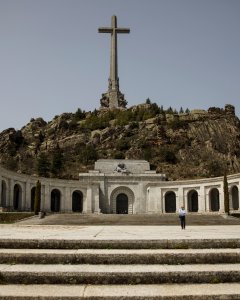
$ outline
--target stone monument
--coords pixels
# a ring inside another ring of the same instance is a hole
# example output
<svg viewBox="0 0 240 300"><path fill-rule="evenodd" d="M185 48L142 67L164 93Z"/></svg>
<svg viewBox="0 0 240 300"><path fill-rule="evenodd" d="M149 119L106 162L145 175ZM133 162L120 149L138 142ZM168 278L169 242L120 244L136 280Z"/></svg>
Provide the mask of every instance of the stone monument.
<svg viewBox="0 0 240 300"><path fill-rule="evenodd" d="M131 29L127 28L118 28L117 25L117 18L116 16L112 16L111 23L111 27L102 27L98 29L99 34L100 33L110 33L111 35L111 47L110 70L110 76L108 82L109 80L108 90L106 93L102 94L102 98L100 99L101 107L104 108L110 108L126 107L127 102L124 98L124 94L121 93L119 89L118 67L117 44L117 34L120 33L129 33Z"/></svg>

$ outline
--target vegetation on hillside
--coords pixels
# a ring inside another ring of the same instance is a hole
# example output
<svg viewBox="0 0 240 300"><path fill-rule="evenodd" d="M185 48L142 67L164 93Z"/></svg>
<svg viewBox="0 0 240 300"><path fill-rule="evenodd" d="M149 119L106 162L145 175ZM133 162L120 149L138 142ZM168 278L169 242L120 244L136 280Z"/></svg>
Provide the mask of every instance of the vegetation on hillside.
<svg viewBox="0 0 240 300"><path fill-rule="evenodd" d="M147 98L146 103L134 106L128 109L104 109L85 112L79 108L75 113L65 113L59 116L55 116L53 120L47 123L41 118L33 119L19 131L10 128L0 133L0 163L8 169L29 174L36 174L40 176L77 179L79 172L85 172L94 167L94 162L98 159L104 158L125 159L144 159L149 161L152 168L161 173L166 173L169 179L175 180L180 179L222 176L227 166L228 173L240 172L240 123L234 112L234 108L229 105L224 109L211 108L207 111L200 110L191 112L181 107L179 111L171 107L165 109Z"/></svg>

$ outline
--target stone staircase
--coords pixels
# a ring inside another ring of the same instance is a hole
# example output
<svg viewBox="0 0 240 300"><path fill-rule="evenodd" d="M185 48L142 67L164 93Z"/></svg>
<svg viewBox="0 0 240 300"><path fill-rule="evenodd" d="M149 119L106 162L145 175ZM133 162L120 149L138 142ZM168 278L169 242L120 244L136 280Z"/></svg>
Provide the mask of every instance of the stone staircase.
<svg viewBox="0 0 240 300"><path fill-rule="evenodd" d="M192 299L196 300L203 299L240 299L240 239L234 239L207 239L201 240L197 239L145 240L68 240L52 239L44 240L24 239L20 240L14 239L0 239L0 299L82 299Z"/></svg>

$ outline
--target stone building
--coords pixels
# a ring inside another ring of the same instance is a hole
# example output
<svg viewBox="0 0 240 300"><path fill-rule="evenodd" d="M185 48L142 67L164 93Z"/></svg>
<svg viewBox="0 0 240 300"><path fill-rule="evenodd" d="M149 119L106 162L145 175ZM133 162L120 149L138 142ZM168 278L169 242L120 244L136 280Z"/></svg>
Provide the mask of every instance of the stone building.
<svg viewBox="0 0 240 300"><path fill-rule="evenodd" d="M158 174L150 169L149 162L141 160L96 160L94 170L84 173L79 174L79 180L65 180L46 178L40 178L9 171L0 166L0 207L6 211L33 211L34 207L34 198L37 180L41 181L41 210L48 212L106 213L119 214L156 214L175 213L181 205L184 205L189 213L224 213L224 204L223 177L201 179L197 180L173 181L167 181L164 174ZM240 174L228 175L228 182L230 197L230 211L240 213L239 198Z"/></svg>

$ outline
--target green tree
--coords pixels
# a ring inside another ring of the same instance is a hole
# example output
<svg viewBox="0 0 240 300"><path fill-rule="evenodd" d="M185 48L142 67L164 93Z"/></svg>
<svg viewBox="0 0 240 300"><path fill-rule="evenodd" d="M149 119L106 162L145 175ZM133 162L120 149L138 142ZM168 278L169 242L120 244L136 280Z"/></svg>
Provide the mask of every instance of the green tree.
<svg viewBox="0 0 240 300"><path fill-rule="evenodd" d="M147 98L146 100L146 104L151 104L151 102L150 98Z"/></svg>
<svg viewBox="0 0 240 300"><path fill-rule="evenodd" d="M41 182L38 180L36 184L36 187L34 201L34 212L36 216L39 213L41 205Z"/></svg>
<svg viewBox="0 0 240 300"><path fill-rule="evenodd" d="M78 156L81 163L86 164L96 161L98 159L98 155L96 150L94 146L91 144L88 145L80 151L79 156Z"/></svg>
<svg viewBox="0 0 240 300"><path fill-rule="evenodd" d="M62 151L59 147L58 145L54 152L52 160L51 169L51 173L55 176L57 176L63 169L64 163L64 159Z"/></svg>
<svg viewBox="0 0 240 300"><path fill-rule="evenodd" d="M76 120L80 120L84 119L86 115L85 111L82 111L79 107L75 113L75 118Z"/></svg>
<svg viewBox="0 0 240 300"><path fill-rule="evenodd" d="M50 164L48 158L46 154L41 152L38 157L37 160L37 172L39 176L47 177L49 176Z"/></svg>
<svg viewBox="0 0 240 300"><path fill-rule="evenodd" d="M170 114L174 113L173 112L173 110L171 106L167 109L167 113Z"/></svg>
<svg viewBox="0 0 240 300"><path fill-rule="evenodd" d="M229 193L228 186L227 175L225 171L224 176L223 182L224 196L224 209L226 214L229 214Z"/></svg>

